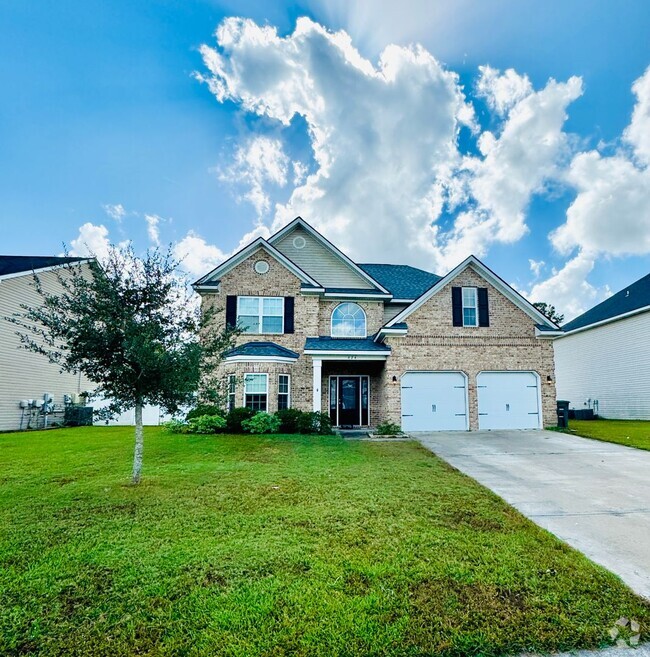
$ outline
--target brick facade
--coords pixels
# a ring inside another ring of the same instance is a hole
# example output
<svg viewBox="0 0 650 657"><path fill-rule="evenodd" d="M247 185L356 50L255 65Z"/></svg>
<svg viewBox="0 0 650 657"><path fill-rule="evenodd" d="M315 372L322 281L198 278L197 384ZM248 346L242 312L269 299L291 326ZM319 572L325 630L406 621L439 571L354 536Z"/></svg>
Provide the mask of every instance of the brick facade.
<svg viewBox="0 0 650 657"><path fill-rule="evenodd" d="M410 370L458 370L467 374L470 419L470 430L478 429L476 377L480 371L529 370L539 374L544 426L556 424L553 346L551 341L535 338L535 322L470 266L407 318L408 332L406 336L387 337L385 342L393 351L386 361L323 361L321 403L323 411L328 411L329 376L340 374L367 374L370 378L370 425L375 426L385 419L401 424L401 375ZM295 330L293 334L271 335L244 334L238 337L237 344L258 340L271 341L301 354L296 363L222 363L219 370L225 376L233 373L238 377L236 405L243 405L243 375L249 372L265 372L269 374L269 412L276 411L278 374L291 374L291 405L301 410L311 410L313 404L312 381L312 358L303 353L306 338L330 334L330 314L339 302L300 293L300 280L261 248L221 277L220 291L212 293L203 292L203 308L214 307L217 325L225 325L226 295L277 296L293 296L295 300ZM451 285L488 287L490 327L453 327L452 321ZM366 313L369 335L376 333L383 323L383 302L358 301ZM262 276L254 271L253 264L261 258L269 263L269 271Z"/></svg>

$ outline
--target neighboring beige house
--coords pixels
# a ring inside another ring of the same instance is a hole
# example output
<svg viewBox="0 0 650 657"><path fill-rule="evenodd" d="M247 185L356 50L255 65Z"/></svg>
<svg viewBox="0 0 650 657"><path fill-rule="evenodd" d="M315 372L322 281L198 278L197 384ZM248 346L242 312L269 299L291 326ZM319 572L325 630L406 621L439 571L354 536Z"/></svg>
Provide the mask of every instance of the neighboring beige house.
<svg viewBox="0 0 650 657"><path fill-rule="evenodd" d="M46 292L55 293L61 289L56 276L67 263L77 263L81 267L88 267L88 259L33 256L0 256L0 431L15 430L26 427L29 421L31 428L42 427L46 420L50 423L62 421L65 400L76 400L79 394L89 389L89 384L78 375L61 373L58 366L52 364L43 356L20 348L20 339L16 332L19 328L3 318L21 312L21 304L36 306L42 301L34 286L34 273L38 276ZM22 410L19 403L24 400L43 401L45 395L51 396L52 413L47 416L35 408Z"/></svg>
<svg viewBox="0 0 650 657"><path fill-rule="evenodd" d="M220 367L229 385L229 404L273 412L285 407L328 412L336 427L373 427L387 419L410 431L539 428L556 424L554 363L552 339L560 333L559 328L472 255L443 277L406 265L356 264L299 217L267 240L259 238L195 283L204 308L215 308L215 323L241 326L245 330Z"/></svg>

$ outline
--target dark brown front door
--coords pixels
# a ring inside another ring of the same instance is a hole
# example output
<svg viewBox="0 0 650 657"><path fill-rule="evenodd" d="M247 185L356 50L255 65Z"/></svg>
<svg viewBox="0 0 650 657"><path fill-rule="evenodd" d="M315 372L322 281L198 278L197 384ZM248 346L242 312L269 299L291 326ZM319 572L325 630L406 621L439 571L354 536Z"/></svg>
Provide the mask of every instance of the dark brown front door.
<svg viewBox="0 0 650 657"><path fill-rule="evenodd" d="M360 381L359 377L346 377L339 377L338 403L339 407L338 420L340 426L355 426L360 424Z"/></svg>

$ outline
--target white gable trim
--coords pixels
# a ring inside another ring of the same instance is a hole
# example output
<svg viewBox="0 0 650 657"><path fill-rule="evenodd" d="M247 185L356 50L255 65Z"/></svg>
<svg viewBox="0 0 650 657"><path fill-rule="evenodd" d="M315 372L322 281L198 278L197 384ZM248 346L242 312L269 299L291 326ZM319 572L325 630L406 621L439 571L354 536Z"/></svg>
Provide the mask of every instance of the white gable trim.
<svg viewBox="0 0 650 657"><path fill-rule="evenodd" d="M272 244L280 239L295 228L299 226L301 227L318 241L326 248L368 282L386 294L391 295L389 291L362 269L334 245L299 216L268 239L268 243Z"/></svg>
<svg viewBox="0 0 650 657"><path fill-rule="evenodd" d="M242 262L258 249L262 248L271 256L293 273L304 283L319 287L323 287L305 272L280 252L262 237L258 238L222 263L206 275L195 282L192 286L197 290L202 289L203 284L224 275Z"/></svg>
<svg viewBox="0 0 650 657"><path fill-rule="evenodd" d="M495 288L530 317L538 323L546 325L558 331L562 330L538 310L527 300L475 257L471 255L419 297L410 305L385 325L389 328L396 324L404 321L410 315L461 273L471 266Z"/></svg>

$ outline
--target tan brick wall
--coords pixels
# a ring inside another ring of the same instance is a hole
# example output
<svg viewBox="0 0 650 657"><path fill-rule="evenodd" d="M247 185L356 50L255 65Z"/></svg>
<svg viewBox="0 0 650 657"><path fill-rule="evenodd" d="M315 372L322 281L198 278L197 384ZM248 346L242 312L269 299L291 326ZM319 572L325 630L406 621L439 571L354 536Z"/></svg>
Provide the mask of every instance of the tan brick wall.
<svg viewBox="0 0 650 657"><path fill-rule="evenodd" d="M468 390L471 430L478 429L476 377L480 371L499 370L532 370L540 375L543 420L545 427L556 424L553 342L535 338L535 322L472 269L467 269L407 318L408 336L387 338L386 342L393 349L382 375L383 397L383 412L388 419L401 424L401 399L400 378L407 370L459 370L468 375ZM452 322L451 286L467 286L488 287L490 327L453 327ZM546 382L549 375L552 382Z"/></svg>

